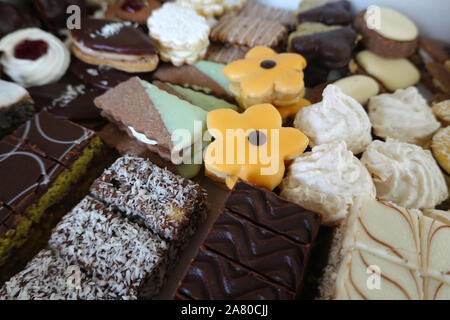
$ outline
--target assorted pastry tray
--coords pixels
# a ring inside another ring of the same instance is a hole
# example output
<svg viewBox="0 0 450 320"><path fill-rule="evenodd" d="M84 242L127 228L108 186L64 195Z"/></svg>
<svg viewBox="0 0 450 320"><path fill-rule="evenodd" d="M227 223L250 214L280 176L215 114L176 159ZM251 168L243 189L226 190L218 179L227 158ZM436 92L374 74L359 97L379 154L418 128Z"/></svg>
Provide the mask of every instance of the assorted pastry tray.
<svg viewBox="0 0 450 320"><path fill-rule="evenodd" d="M443 41L424 36L412 18L393 8L372 5L358 10L347 0L302 0L296 10L280 9L269 2L246 0L32 0L28 1L0 1L0 300L30 299L83 300L175 299L179 300L408 299L450 299L450 204L448 193L450 166L450 39Z"/></svg>

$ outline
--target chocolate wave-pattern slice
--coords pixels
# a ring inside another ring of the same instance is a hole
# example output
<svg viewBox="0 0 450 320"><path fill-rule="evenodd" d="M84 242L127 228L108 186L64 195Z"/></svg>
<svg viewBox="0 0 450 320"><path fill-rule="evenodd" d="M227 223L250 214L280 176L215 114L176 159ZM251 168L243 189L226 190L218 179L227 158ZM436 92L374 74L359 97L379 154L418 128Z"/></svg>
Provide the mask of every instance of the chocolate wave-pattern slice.
<svg viewBox="0 0 450 320"><path fill-rule="evenodd" d="M307 262L310 250L309 245L301 245L268 230L260 227L225 210L219 217L206 238L204 244L206 247L220 253L228 258L257 272L294 291L300 289L303 277L303 273Z"/></svg>
<svg viewBox="0 0 450 320"><path fill-rule="evenodd" d="M238 181L227 199L225 206L231 211L247 218L256 223L301 243L311 243L316 237L319 230L321 219L320 215L305 209L296 204L283 199L275 194L266 190L252 185L244 181Z"/></svg>
<svg viewBox="0 0 450 320"><path fill-rule="evenodd" d="M194 299L212 299L216 300L227 299L252 300L273 299L293 299L296 294L282 287L269 282L255 273L233 262L204 248L200 248L199 252L188 270L184 279L180 285L178 292Z"/></svg>

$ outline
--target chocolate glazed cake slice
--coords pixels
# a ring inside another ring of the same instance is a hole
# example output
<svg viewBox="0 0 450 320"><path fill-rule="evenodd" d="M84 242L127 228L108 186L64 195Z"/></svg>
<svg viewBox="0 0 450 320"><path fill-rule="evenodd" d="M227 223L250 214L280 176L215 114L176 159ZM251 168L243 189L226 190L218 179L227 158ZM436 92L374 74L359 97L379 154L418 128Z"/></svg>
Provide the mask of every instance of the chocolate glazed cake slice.
<svg viewBox="0 0 450 320"><path fill-rule="evenodd" d="M81 188L87 188L86 183L90 183L93 175L103 168L104 162L108 161L108 156L99 138L91 131L66 121L56 119L50 114L44 111L37 114L13 133L0 141L0 173L2 177L0 184L0 201L4 207L13 213L15 222L0 239L0 273L3 280L16 271L15 265L23 265L36 251L51 228L62 214L66 213L80 198ZM100 163L97 158L100 154L103 158Z"/></svg>
<svg viewBox="0 0 450 320"><path fill-rule="evenodd" d="M184 279L179 284L178 293L194 299L242 299L242 293L238 290L227 290L228 287L244 288L248 286L249 290L244 295L246 299L294 299L301 291L303 279L309 256L320 226L321 219L320 215L306 210L298 205L282 199L271 192L243 181L239 180L230 194L221 213L214 224L210 229L198 254L189 267ZM239 283L237 272L232 270L246 270L245 280L249 281L249 274L257 279L264 279L256 285L259 290L250 290L254 287L244 283ZM278 295L273 295L273 288L280 290ZM215 257L206 259L204 255ZM223 282L227 284L224 289L219 289L224 286Z"/></svg>

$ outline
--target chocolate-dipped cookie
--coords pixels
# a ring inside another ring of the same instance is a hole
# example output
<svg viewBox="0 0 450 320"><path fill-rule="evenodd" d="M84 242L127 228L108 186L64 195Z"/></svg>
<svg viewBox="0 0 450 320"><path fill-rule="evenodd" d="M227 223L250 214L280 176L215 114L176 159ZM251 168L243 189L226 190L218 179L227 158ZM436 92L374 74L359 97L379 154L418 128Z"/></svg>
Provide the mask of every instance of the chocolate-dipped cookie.
<svg viewBox="0 0 450 320"><path fill-rule="evenodd" d="M369 50L384 58L396 59L405 58L411 55L415 50L417 46L418 29L416 25L408 18L402 14L392 9L380 7L375 7L360 12L355 18L353 26L363 37L362 41L365 47Z"/></svg>
<svg viewBox="0 0 450 320"><path fill-rule="evenodd" d="M321 1L318 2L316 6L312 4L305 6L302 2L299 8L296 12L296 15L298 23L313 22L318 22L323 23L329 25L346 25L350 24L352 16L351 15L351 5L349 1L344 0L342 1L336 1L325 3L321 5ZM313 1L308 1L306 3L310 3Z"/></svg>
<svg viewBox="0 0 450 320"><path fill-rule="evenodd" d="M104 65L128 72L144 72L153 71L157 66L159 61L157 48L154 42L143 32L139 29L132 26L131 22L117 22L109 20L84 18L82 22L82 28L70 30L73 41L71 48L72 53L81 60L89 64Z"/></svg>
<svg viewBox="0 0 450 320"><path fill-rule="evenodd" d="M298 53L304 56L308 62L319 66L331 69L340 69L345 67L349 62L352 56L352 51L356 44L358 37L357 33L349 27L329 26L316 23L307 23L299 25L297 31L291 34L289 38L289 44L288 51Z"/></svg>

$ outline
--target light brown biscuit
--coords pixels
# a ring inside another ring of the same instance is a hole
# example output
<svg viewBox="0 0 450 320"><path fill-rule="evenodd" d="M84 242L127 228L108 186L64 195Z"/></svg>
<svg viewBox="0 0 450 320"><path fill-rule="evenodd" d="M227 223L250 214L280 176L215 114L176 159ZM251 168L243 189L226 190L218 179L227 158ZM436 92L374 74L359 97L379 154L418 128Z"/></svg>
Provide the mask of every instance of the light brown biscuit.
<svg viewBox="0 0 450 320"><path fill-rule="evenodd" d="M450 72L448 72L444 65L440 63L435 62L431 62L426 65L427 69L433 77L433 84L443 92L447 94L450 94Z"/></svg>
<svg viewBox="0 0 450 320"><path fill-rule="evenodd" d="M246 51L242 48L231 46L225 46L221 44L211 43L206 54L205 60L226 64L236 60L243 59L245 56Z"/></svg>
<svg viewBox="0 0 450 320"><path fill-rule="evenodd" d="M80 50L76 45L72 44L70 47L72 53L78 58L84 62L90 64L110 66L123 71L128 72L149 72L155 70L158 64L159 60L158 55L141 55L138 59L132 60L108 59L104 59L97 57L92 56L85 53ZM98 51L100 54L102 52Z"/></svg>
<svg viewBox="0 0 450 320"><path fill-rule="evenodd" d="M447 61L450 60L450 54L447 48L447 51L445 46L446 45L442 43L431 39L420 36L418 40L418 44L420 49L422 49L435 61L443 64Z"/></svg>
<svg viewBox="0 0 450 320"><path fill-rule="evenodd" d="M285 26L290 30L294 30L297 24L295 15L293 11L286 10L265 5L256 1L249 1L245 7L239 12L238 16L243 17L260 18L269 20L277 22Z"/></svg>
<svg viewBox="0 0 450 320"><path fill-rule="evenodd" d="M353 25L356 31L360 33L363 37L362 41L365 47L369 50L384 58L396 59L405 58L413 54L417 46L418 40L416 39L409 41L399 41L388 39L384 37L374 30L369 29L366 24L364 17L366 10L364 10L356 15Z"/></svg>
<svg viewBox="0 0 450 320"><path fill-rule="evenodd" d="M275 48L287 38L287 29L279 23L270 20L250 17L241 17L230 13L223 16L211 30L210 39L214 42L220 42L225 44L234 45L241 47L251 48L257 46L265 46Z"/></svg>

